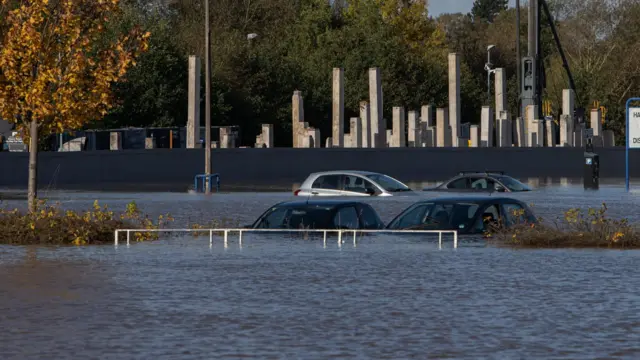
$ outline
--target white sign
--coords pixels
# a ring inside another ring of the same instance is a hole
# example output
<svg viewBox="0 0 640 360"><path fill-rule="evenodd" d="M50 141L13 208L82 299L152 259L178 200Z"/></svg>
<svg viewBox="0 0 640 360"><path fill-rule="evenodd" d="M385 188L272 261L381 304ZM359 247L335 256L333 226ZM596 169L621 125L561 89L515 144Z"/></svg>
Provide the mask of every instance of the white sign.
<svg viewBox="0 0 640 360"><path fill-rule="evenodd" d="M628 117L629 115L629 131L627 141L629 148L640 148L640 108L636 107L632 108L631 107L627 110L629 111Z"/></svg>

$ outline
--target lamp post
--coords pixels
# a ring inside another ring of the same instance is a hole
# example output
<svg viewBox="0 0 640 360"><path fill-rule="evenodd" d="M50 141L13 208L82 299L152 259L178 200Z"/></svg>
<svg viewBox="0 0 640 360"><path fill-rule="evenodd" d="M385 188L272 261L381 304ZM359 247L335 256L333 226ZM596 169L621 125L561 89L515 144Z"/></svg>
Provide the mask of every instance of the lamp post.
<svg viewBox="0 0 640 360"><path fill-rule="evenodd" d="M491 105L491 73L495 71L491 68L492 65L490 57L491 51L495 46L496 45L489 45L487 48L487 62L485 65L485 69L487 72L487 105Z"/></svg>
<svg viewBox="0 0 640 360"><path fill-rule="evenodd" d="M211 79L210 68L210 27L209 4L209 0L205 0L204 4L205 8L205 85L205 173L207 179L205 189L205 194L210 194L211 190L211 185L209 176L211 173L211 120L210 97L210 83Z"/></svg>

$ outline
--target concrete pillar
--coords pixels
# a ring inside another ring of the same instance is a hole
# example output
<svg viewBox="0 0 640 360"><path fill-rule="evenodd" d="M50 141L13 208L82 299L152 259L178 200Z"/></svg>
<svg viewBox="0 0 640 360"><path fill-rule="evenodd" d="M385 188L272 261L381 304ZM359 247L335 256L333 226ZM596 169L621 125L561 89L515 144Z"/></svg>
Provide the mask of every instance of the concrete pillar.
<svg viewBox="0 0 640 360"><path fill-rule="evenodd" d="M526 128L524 118L520 117L519 116L516 120L515 129L517 146L520 147L527 147L527 143Z"/></svg>
<svg viewBox="0 0 640 360"><path fill-rule="evenodd" d="M452 147L451 139L452 139L450 130L448 108L438 108L436 112L436 147Z"/></svg>
<svg viewBox="0 0 640 360"><path fill-rule="evenodd" d="M306 137L307 141L307 147L318 149L319 149L322 141L320 138L320 129L313 128L308 126L305 130Z"/></svg>
<svg viewBox="0 0 640 360"><path fill-rule="evenodd" d="M600 109L592 109L590 115L590 121L591 129L593 129L593 136L602 136L602 125L601 118L602 114Z"/></svg>
<svg viewBox="0 0 640 360"><path fill-rule="evenodd" d="M615 136L613 131L611 130L604 130L603 133L603 146L606 147L614 147L615 145Z"/></svg>
<svg viewBox="0 0 640 360"><path fill-rule="evenodd" d="M293 92L292 101L292 127L293 147L297 148L301 147L300 139L304 136L304 106L303 101L302 92L298 90Z"/></svg>
<svg viewBox="0 0 640 360"><path fill-rule="evenodd" d="M409 147L420 147L420 129L418 121L418 111L408 111L408 128L407 139Z"/></svg>
<svg viewBox="0 0 640 360"><path fill-rule="evenodd" d="M573 132L571 129L572 117L564 114L560 116L560 141L559 145L564 147L568 146L572 146L573 142Z"/></svg>
<svg viewBox="0 0 640 360"><path fill-rule="evenodd" d="M585 143L585 137L584 124L576 124L576 125L573 132L573 146L576 147L584 147Z"/></svg>
<svg viewBox="0 0 640 360"><path fill-rule="evenodd" d="M480 129L478 125L471 125L470 128L470 140L471 142L470 147L479 147Z"/></svg>
<svg viewBox="0 0 640 360"><path fill-rule="evenodd" d="M229 147L231 132L229 127L221 127L218 129L219 135L219 142L220 148L229 148Z"/></svg>
<svg viewBox="0 0 640 360"><path fill-rule="evenodd" d="M145 140L145 149L155 149L156 147L156 141L155 137L146 137Z"/></svg>
<svg viewBox="0 0 640 360"><path fill-rule="evenodd" d="M569 89L563 89L562 108L562 115L566 115L565 122L566 130L560 132L560 144L567 144L567 146L574 146L575 144L573 141L573 135L575 128L574 109L575 111L575 94L573 90Z"/></svg>
<svg viewBox="0 0 640 360"><path fill-rule="evenodd" d="M501 111L507 110L507 95L506 84L507 82L505 69L501 68L497 68L494 73L495 77L495 113L497 117Z"/></svg>
<svg viewBox="0 0 640 360"><path fill-rule="evenodd" d="M325 147L327 148L331 148L333 143L331 137L328 137L325 142Z"/></svg>
<svg viewBox="0 0 640 360"><path fill-rule="evenodd" d="M496 128L496 147L512 147L512 134L510 114L504 110L497 113Z"/></svg>
<svg viewBox="0 0 640 360"><path fill-rule="evenodd" d="M392 132L392 130L391 129L387 129L385 132L386 140L386 147L396 147L396 146L393 141Z"/></svg>
<svg viewBox="0 0 640 360"><path fill-rule="evenodd" d="M110 135L110 150L115 150L113 151L122 150L122 133L120 132L111 132Z"/></svg>
<svg viewBox="0 0 640 360"><path fill-rule="evenodd" d="M546 146L549 147L555 147L557 143L557 139L556 132L557 126L554 120L552 119L547 119L546 122Z"/></svg>
<svg viewBox="0 0 640 360"><path fill-rule="evenodd" d="M200 60L197 56L189 55L188 76L188 114L186 134L186 148L200 148L200 83L201 67Z"/></svg>
<svg viewBox="0 0 640 360"><path fill-rule="evenodd" d="M262 141L266 148L273 148L274 146L273 124L262 124L262 130L261 137Z"/></svg>
<svg viewBox="0 0 640 360"><path fill-rule="evenodd" d="M436 128L432 126L428 127L426 122L420 122L420 142L419 147L434 147L436 143Z"/></svg>
<svg viewBox="0 0 640 360"><path fill-rule="evenodd" d="M352 117L350 120L350 138L351 142L350 147L355 148L362 148L362 130L360 118L356 117Z"/></svg>
<svg viewBox="0 0 640 360"><path fill-rule="evenodd" d="M367 101L360 101L360 112L361 130L362 134L361 141L362 147L365 148L372 147L371 145L373 142L371 138L371 134L372 134L371 130L370 107Z"/></svg>
<svg viewBox="0 0 640 360"><path fill-rule="evenodd" d="M493 136L494 132L493 121L493 109L489 106L483 106L481 114L480 139L480 147L493 147Z"/></svg>
<svg viewBox="0 0 640 360"><path fill-rule="evenodd" d="M371 147L380 148L385 147L387 143L386 132L386 124L383 118L383 98L380 69L378 68L369 68L369 96L371 131L371 136L372 142Z"/></svg>
<svg viewBox="0 0 640 360"><path fill-rule="evenodd" d="M421 113L420 120L421 123L425 123L427 128L435 126L434 120L433 117L433 107L430 105L423 105L421 109Z"/></svg>
<svg viewBox="0 0 640 360"><path fill-rule="evenodd" d="M392 135L393 139L392 146L397 147L406 147L406 130L405 126L406 122L405 113L404 107L393 107L393 115L392 119L393 123Z"/></svg>
<svg viewBox="0 0 640 360"><path fill-rule="evenodd" d="M460 85L460 59L458 53L449 53L448 58L448 71L449 85L448 89L449 93L449 106L448 110L449 114L449 125L451 129L451 138L452 146L458 146L458 140L460 133L461 116Z"/></svg>
<svg viewBox="0 0 640 360"><path fill-rule="evenodd" d="M527 133L527 146L532 147L539 147L544 145L543 122L536 118L537 110L537 105L530 105L526 107Z"/></svg>
<svg viewBox="0 0 640 360"><path fill-rule="evenodd" d="M333 81L332 90L333 94L332 99L332 133L333 145L336 147L344 147L344 138L343 140L344 132L344 70L341 68L333 68Z"/></svg>

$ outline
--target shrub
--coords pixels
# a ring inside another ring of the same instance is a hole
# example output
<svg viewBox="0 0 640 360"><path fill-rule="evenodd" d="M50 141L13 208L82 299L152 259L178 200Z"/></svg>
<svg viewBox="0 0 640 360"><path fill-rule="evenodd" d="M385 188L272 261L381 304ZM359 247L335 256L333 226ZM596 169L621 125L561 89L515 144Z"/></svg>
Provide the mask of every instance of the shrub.
<svg viewBox="0 0 640 360"><path fill-rule="evenodd" d="M603 203L600 209L589 208L586 212L581 209L573 208L564 213L563 217L552 224L548 224L541 218L538 223L521 223L506 227L499 225L491 229L487 235L490 243L506 246L528 248L559 248L563 247L580 248L640 248L640 232L637 227L631 225L627 219L612 219L607 216L607 206ZM520 214L514 214L515 219Z"/></svg>
<svg viewBox="0 0 640 360"><path fill-rule="evenodd" d="M82 245L112 243L114 239L114 233L116 229L126 228L133 229L159 229L166 223L173 220L169 215L160 216L156 222L141 213L135 202L128 203L125 212L117 215L105 206L101 207L96 199L92 209L82 212L61 209L59 204L52 206L43 201L39 201L35 212L27 213L16 210L8 210L0 209L0 243L19 245L35 244L54 245ZM143 241L154 240L158 238L158 233L139 232L134 234L133 239L137 241Z"/></svg>

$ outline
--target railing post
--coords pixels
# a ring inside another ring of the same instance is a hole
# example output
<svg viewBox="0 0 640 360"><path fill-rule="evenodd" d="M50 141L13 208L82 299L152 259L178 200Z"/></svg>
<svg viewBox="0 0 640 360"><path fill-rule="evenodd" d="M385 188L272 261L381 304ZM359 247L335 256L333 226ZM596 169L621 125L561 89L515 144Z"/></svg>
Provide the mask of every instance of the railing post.
<svg viewBox="0 0 640 360"><path fill-rule="evenodd" d="M454 230L454 248L457 248L458 239L458 235L457 231Z"/></svg>
<svg viewBox="0 0 640 360"><path fill-rule="evenodd" d="M210 229L209 231L209 235L210 245L212 245L213 241L213 230Z"/></svg>
<svg viewBox="0 0 640 360"><path fill-rule="evenodd" d="M440 230L438 233L439 246L441 247L442 245L442 233Z"/></svg>
<svg viewBox="0 0 640 360"><path fill-rule="evenodd" d="M127 230L127 246L131 245L130 244L130 230Z"/></svg>
<svg viewBox="0 0 640 360"><path fill-rule="evenodd" d="M228 230L224 230L224 244L226 248L228 244Z"/></svg>
<svg viewBox="0 0 640 360"><path fill-rule="evenodd" d="M355 229L353 232L353 246L356 247L356 242L357 232Z"/></svg>
<svg viewBox="0 0 640 360"><path fill-rule="evenodd" d="M342 242L342 230L338 230L338 242L341 246Z"/></svg>
<svg viewBox="0 0 640 360"><path fill-rule="evenodd" d="M326 248L327 236L327 231L325 231L327 230L323 231L323 247Z"/></svg>

